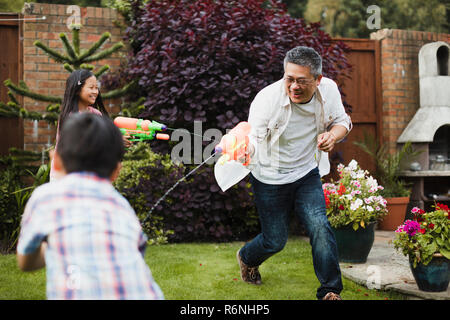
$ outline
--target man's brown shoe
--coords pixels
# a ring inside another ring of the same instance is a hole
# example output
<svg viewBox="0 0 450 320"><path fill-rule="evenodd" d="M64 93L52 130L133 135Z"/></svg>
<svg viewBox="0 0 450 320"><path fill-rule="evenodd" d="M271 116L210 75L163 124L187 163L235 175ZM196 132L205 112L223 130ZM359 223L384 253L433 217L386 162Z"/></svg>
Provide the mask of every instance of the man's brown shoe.
<svg viewBox="0 0 450 320"><path fill-rule="evenodd" d="M335 292L329 292L321 299L324 300L342 300L342 299L339 294L333 293Z"/></svg>
<svg viewBox="0 0 450 320"><path fill-rule="evenodd" d="M250 283L248 284L260 285L261 283L261 276L258 269L258 266L254 267L250 267L245 264L242 260L239 253L239 249L236 254L237 259L240 269L241 279L245 282Z"/></svg>

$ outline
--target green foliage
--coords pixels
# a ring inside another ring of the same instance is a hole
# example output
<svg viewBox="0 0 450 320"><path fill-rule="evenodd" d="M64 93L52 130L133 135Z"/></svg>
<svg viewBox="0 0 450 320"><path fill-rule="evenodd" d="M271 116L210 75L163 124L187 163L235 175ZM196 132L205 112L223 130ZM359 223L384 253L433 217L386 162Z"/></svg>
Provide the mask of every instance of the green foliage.
<svg viewBox="0 0 450 320"><path fill-rule="evenodd" d="M384 0L309 0L305 12L305 18L311 22L321 21L325 31L336 37L368 38L371 32L377 31L368 29L366 22L369 17L372 13L367 13L367 8L371 5L377 5L380 9L381 29L386 28L423 31L443 33L449 32L449 4L444 0L394 0L390 1Z"/></svg>
<svg viewBox="0 0 450 320"><path fill-rule="evenodd" d="M0 0L0 12L20 12L22 8L25 1L26 0Z"/></svg>
<svg viewBox="0 0 450 320"><path fill-rule="evenodd" d="M412 212L414 215L413 221L407 220L396 232L396 238L393 242L396 249L400 251L405 255L408 256L413 263L414 269L419 262L426 266L432 259L434 254L440 254L450 260L450 227L449 210L446 205L436 204L434 211L426 213L418 208L413 208Z"/></svg>
<svg viewBox="0 0 450 320"><path fill-rule="evenodd" d="M30 151L19 150L11 148L9 156L0 158L0 252L10 252L16 244L18 237L21 218L26 204L34 189L41 184L48 182L50 167L45 164L38 167L29 163L33 161L41 160L41 155ZM48 158L48 154L44 154L44 160Z"/></svg>
<svg viewBox="0 0 450 320"><path fill-rule="evenodd" d="M155 167L155 163L161 163L168 174L174 168L169 155L163 155L152 152L146 143L141 142L132 146L125 155L120 174L113 184L118 191L126 198L135 211L138 218L141 222L147 217L149 209L147 206L147 201L144 193L135 194L130 192L130 190L136 188L142 180L150 180L151 178L147 171L140 169L148 167ZM149 239L149 244L161 244L167 242L167 236L173 233L173 231L163 229L163 217L153 214L150 218L149 222L143 225L143 229Z"/></svg>
<svg viewBox="0 0 450 320"><path fill-rule="evenodd" d="M132 13L131 2L130 0L102 0L105 6L116 9L125 19L126 21L130 21ZM144 0L143 3L147 3L148 0Z"/></svg>
<svg viewBox="0 0 450 320"><path fill-rule="evenodd" d="M15 240L20 223L20 216L18 213L18 204L14 195L13 192L19 188L21 184L18 169L9 167L0 171L0 253L9 252Z"/></svg>
<svg viewBox="0 0 450 320"><path fill-rule="evenodd" d="M411 161L420 154L420 151L414 151L410 142L405 143L400 150L392 154L389 153L387 144L381 145L371 136L365 133L362 141L355 141L354 144L358 146L372 158L375 163L376 168L375 177L384 188L380 193L385 197L406 197L410 195L410 186L401 180L399 175L401 170Z"/></svg>
<svg viewBox="0 0 450 320"><path fill-rule="evenodd" d="M309 0L284 0L282 1L285 5L286 4L289 14L294 17L301 18L304 16L304 12L305 12L308 1Z"/></svg>

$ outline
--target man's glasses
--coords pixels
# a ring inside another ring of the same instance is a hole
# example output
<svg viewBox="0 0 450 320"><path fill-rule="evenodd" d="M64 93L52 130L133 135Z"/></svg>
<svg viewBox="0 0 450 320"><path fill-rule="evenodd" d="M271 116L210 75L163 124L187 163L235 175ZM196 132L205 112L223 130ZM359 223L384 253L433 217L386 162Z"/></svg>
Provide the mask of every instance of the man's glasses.
<svg viewBox="0 0 450 320"><path fill-rule="evenodd" d="M290 85L294 83L295 82L300 86L305 87L312 84L315 80L316 79L312 79L298 78L297 79L290 77L284 77L285 81Z"/></svg>

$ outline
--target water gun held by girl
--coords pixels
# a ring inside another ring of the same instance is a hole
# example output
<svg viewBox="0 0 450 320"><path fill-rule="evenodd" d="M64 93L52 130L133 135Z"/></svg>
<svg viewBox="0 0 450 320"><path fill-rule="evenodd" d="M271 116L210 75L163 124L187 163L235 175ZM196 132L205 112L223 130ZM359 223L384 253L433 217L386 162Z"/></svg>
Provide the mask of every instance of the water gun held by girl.
<svg viewBox="0 0 450 320"><path fill-rule="evenodd" d="M140 141L157 139L160 140L170 140L170 135L161 133L156 133L156 131L164 131L168 128L166 125L153 121L141 119L123 117L119 116L114 119L114 123L119 129L124 137L127 137L129 141Z"/></svg>

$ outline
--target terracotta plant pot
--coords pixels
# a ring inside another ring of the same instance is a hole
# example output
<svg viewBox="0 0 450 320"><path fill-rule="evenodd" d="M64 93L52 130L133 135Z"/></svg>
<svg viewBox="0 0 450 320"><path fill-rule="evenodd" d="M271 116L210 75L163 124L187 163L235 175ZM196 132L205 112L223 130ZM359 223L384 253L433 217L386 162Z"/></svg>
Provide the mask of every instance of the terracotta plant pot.
<svg viewBox="0 0 450 320"><path fill-rule="evenodd" d="M382 230L395 231L404 221L406 214L406 210L409 203L409 197L396 197L392 198L386 198L388 214L384 217L382 221L379 222L379 229Z"/></svg>

